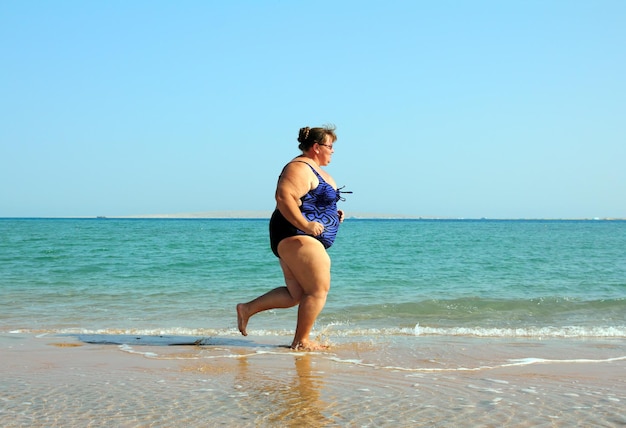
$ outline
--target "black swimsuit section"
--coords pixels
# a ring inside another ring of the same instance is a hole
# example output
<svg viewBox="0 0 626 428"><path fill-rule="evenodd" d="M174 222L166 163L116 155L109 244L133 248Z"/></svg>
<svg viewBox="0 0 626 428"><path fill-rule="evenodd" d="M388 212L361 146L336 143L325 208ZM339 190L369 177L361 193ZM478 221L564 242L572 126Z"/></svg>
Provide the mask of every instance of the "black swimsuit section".
<svg viewBox="0 0 626 428"><path fill-rule="evenodd" d="M319 181L319 185L301 198L302 203L300 210L305 218L309 221L317 221L324 225L324 232L320 235L314 237L322 243L325 248L329 248L334 242L339 226L339 217L336 204L341 198L339 190L335 189L323 179L313 167L307 163L302 161L293 161L305 163L310 167L317 177ZM298 229L287 220L277 208L271 216L269 227L271 249L274 254L279 257L277 248L280 241L288 237L299 235L307 235L306 233Z"/></svg>
<svg viewBox="0 0 626 428"><path fill-rule="evenodd" d="M277 208L272 214L269 225L270 241L271 249L275 256L281 258L278 254L278 246L279 242L286 238L293 236L298 235L298 229L285 219L281 212Z"/></svg>

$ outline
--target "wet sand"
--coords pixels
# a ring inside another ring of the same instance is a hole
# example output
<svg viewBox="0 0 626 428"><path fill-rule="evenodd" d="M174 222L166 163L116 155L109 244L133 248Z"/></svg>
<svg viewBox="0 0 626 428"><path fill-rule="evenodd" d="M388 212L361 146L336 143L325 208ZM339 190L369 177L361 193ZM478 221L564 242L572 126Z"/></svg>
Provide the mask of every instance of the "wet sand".
<svg viewBox="0 0 626 428"><path fill-rule="evenodd" d="M626 424L623 408L626 401L626 345L622 339L582 340L497 340L463 337L347 337L333 340L330 352L304 353L287 350L288 337L227 337L205 338L196 345L165 346L180 342L179 338L166 337L150 342L149 337L120 336L108 341L103 337L4 334L0 336L0 425L5 427L104 426L375 426L505 426L510 427L563 426L595 426L620 427Z"/></svg>

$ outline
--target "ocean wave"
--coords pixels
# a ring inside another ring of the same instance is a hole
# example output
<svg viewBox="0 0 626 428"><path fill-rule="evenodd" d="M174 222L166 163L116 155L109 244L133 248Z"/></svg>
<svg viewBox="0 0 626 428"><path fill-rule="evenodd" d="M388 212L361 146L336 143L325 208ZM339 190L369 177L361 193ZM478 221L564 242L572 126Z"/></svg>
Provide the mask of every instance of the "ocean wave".
<svg viewBox="0 0 626 428"><path fill-rule="evenodd" d="M328 327L322 332L329 336L394 336L398 335L411 336L444 336L510 338L626 338L626 326L609 326L595 327L577 326L555 327L527 327L511 328L473 327L438 327L422 326L418 324L413 328L351 328L340 330L334 330Z"/></svg>
<svg viewBox="0 0 626 428"><path fill-rule="evenodd" d="M413 333L417 336L467 336L501 338L626 338L626 326L589 327L585 326L545 327L528 327L512 328L454 327L446 328L422 326L416 325Z"/></svg>
<svg viewBox="0 0 626 428"><path fill-rule="evenodd" d="M532 326L511 328L475 327L436 327L416 324L414 328L406 327L365 328L347 324L332 323L322 326L314 331L313 335L325 337L354 337L359 336L372 338L390 336L417 336L466 337L509 338L529 338L534 339L549 338L580 339L589 338L626 338L626 325L614 326L580 326L544 327ZM242 337L236 329L199 329L189 328L171 327L158 329L130 329L108 328L99 329L77 328L64 328L44 330L18 329L5 332L11 334L29 334L41 337L48 335L65 335L82 336L93 335L104 336L150 337L169 336L203 338L218 337ZM277 336L293 336L293 330L285 329L261 329L248 331L250 337Z"/></svg>

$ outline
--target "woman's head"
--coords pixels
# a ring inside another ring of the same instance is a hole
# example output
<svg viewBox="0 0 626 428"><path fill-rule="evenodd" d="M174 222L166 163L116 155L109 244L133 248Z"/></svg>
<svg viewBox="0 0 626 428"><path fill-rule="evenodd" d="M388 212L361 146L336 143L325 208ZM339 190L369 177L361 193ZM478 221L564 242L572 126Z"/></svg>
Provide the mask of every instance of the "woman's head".
<svg viewBox="0 0 626 428"><path fill-rule="evenodd" d="M321 145L334 143L337 139L335 132L336 127L333 125L326 125L323 127L317 127L313 128L305 127L300 129L298 138L299 148L302 152L306 152L315 144L319 144Z"/></svg>

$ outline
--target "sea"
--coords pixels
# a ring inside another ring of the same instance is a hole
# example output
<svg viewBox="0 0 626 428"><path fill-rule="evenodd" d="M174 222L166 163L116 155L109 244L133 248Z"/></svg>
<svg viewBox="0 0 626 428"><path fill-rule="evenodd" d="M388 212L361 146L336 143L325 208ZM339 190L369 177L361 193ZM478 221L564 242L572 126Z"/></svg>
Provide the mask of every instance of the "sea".
<svg viewBox="0 0 626 428"><path fill-rule="evenodd" d="M626 221L365 220L349 219L342 224L339 236L329 251L332 261L332 283L327 303L315 326L332 337L379 333L389 335L465 335L487 337L626 337ZM95 333L230 335L236 333L235 305L283 284L279 263L269 249L267 219L1 219L0 224L0 293L3 306L0 317L0 327L4 332ZM265 335L291 334L296 323L292 310L277 310L251 319L250 332Z"/></svg>
<svg viewBox="0 0 626 428"><path fill-rule="evenodd" d="M437 370L477 370L485 365L536 364L535 354L501 356L497 362L472 356L469 350L457 359L448 356L473 346L484 350L492 343L544 343L567 349L584 349L589 342L602 351L584 355L583 361L623 361L626 335L626 220L505 220L347 219L341 226L336 242L330 249L332 281L327 302L315 325L312 337L351 355L331 355L315 364L336 364L356 370L407 372L424 376ZM246 339L237 330L235 306L283 284L281 269L269 246L268 219L221 219L5 218L0 220L0 337L68 338L87 346L111 344L117 352L138 354L144 359L166 357L172 348L158 347L158 338L173 346L187 338L205 350L190 359L216 358L208 349L213 343L221 356L232 356L238 346L263 359L275 352L283 359L295 328L297 308L271 310L251 317ZM359 411L316 410L323 426L402 426L394 417L398 410L375 406L383 400L379 397L370 403L367 421ZM18 414L25 419L33 409L21 410L0 386L0 419L15 421ZM119 426L168 426L172 421L153 416L150 423L121 418ZM619 410L609 411L603 426L623 426ZM259 417L240 420L232 426L273 424ZM608 409L626 398L610 392ZM361 375L360 390L365 396L373 391ZM50 407L32 413L42 422L51 411ZM222 414L236 417L241 408L236 406ZM404 414L414 427L419 414ZM431 426L446 426L446 421L431 419ZM485 425L500 423L497 418L483 420ZM491 380L492 386L501 387L506 381ZM140 347L142 339L157 347ZM447 343L449 348L436 347L433 343ZM427 355L430 348L441 354ZM202 407L205 416L212 410Z"/></svg>

